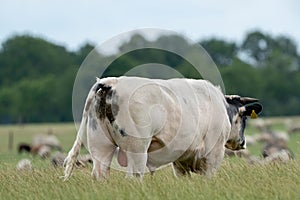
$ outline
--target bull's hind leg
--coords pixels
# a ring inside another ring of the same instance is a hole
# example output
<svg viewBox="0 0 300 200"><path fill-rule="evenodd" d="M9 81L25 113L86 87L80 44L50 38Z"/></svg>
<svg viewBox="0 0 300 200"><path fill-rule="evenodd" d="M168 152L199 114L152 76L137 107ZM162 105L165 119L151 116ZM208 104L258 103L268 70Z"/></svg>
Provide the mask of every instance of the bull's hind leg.
<svg viewBox="0 0 300 200"><path fill-rule="evenodd" d="M101 179L102 178L107 178L109 175L110 167L116 146L113 144L109 134L105 134L104 130L101 127L99 123L96 119L91 117L88 121L87 135L88 149L91 155L93 161L93 165L92 176L97 180Z"/></svg>
<svg viewBox="0 0 300 200"><path fill-rule="evenodd" d="M126 152L127 157L128 161L127 172L126 177L129 178L133 177L134 176L141 178L143 177L146 166L147 160L147 153L138 153Z"/></svg>
<svg viewBox="0 0 300 200"><path fill-rule="evenodd" d="M147 156L147 151L151 141L151 137L150 139L135 139L131 140L132 138L128 138L128 139L132 141L129 143L132 144L126 147L128 147L126 151L127 161L128 162L126 178L127 177L129 178L135 176L140 178L141 180L143 176L146 168L146 167L148 155ZM126 136L129 137L131 136Z"/></svg>
<svg viewBox="0 0 300 200"><path fill-rule="evenodd" d="M110 174L110 167L111 163L114 153L116 147L112 145L108 146L102 146L101 148L97 148L97 150L93 149L90 150L92 156L93 164L92 177L98 180L105 178L108 178Z"/></svg>

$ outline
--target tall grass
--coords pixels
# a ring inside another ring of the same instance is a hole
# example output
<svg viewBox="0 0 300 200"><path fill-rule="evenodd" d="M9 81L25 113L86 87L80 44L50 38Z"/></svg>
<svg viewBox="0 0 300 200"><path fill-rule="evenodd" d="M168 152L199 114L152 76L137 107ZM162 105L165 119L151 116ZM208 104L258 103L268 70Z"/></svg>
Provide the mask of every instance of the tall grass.
<svg viewBox="0 0 300 200"><path fill-rule="evenodd" d="M193 174L191 178L186 177L175 179L171 167L166 167L158 171L152 177L149 173L145 175L142 183L135 179L125 179L125 173L120 171L112 170L109 180L96 181L91 178L91 167L76 169L71 179L65 182L59 177L63 175L63 169L51 166L50 161L24 154L19 155L17 152L17 144L20 142L26 142L30 143L33 135L40 134L45 134L51 129L61 142L65 151L69 150L75 138L76 132L75 128L73 124L45 124L41 125L9 126L0 126L0 199L300 199L300 134L291 135L289 146L295 154L296 159L287 163L280 163L264 165L249 165L246 160L238 158L225 158L216 176L212 178L206 178L199 175ZM21 158L27 158L32 161L33 169L28 171L17 171L15 167L17 163ZM14 134L14 144L12 150L8 150L8 135L11 130ZM286 130L281 120L275 119L279 121L274 126L275 129ZM250 148L250 150L258 155L261 149L261 145ZM250 124L246 132L251 134L257 130Z"/></svg>
<svg viewBox="0 0 300 200"><path fill-rule="evenodd" d="M90 174L91 168L77 169L71 179L65 182L60 177L63 173L61 168L57 169L51 167L38 169L34 169L30 171L17 171L11 168L7 168L0 170L0 193L1 199L296 199L300 197L300 192L299 188L300 182L299 176L300 172L300 161L292 161L287 164L270 164L265 166L257 165L253 166L246 163L242 160L238 161L237 160L225 159L222 164L220 169L215 177L209 179L199 175L194 175L190 178L186 177L176 179L173 175L170 167L165 168L156 172L153 176L146 174L142 183L135 179L124 179L125 173L117 171L112 171L109 180L97 181L92 180Z"/></svg>

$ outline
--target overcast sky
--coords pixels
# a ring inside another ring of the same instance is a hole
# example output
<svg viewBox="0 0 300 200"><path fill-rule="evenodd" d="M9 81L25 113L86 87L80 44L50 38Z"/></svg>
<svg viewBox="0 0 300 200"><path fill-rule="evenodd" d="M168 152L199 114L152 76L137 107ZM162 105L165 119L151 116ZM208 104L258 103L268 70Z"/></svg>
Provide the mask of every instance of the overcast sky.
<svg viewBox="0 0 300 200"><path fill-rule="evenodd" d="M225 39L233 40L238 42L242 40L247 31L256 30L260 30L275 35L285 34L289 36L298 43L298 50L300 46L300 1L296 0L250 0L246 1L238 0L189 0L181 1L167 0L135 1L71 0L0 0L0 41L1 43L13 34L17 34L30 33L39 36L56 43L64 45L69 49L75 50L85 42L90 41L96 44L100 44L118 34L138 28L150 27L171 30L181 33L190 38L197 41L204 38L209 38L215 36Z"/></svg>

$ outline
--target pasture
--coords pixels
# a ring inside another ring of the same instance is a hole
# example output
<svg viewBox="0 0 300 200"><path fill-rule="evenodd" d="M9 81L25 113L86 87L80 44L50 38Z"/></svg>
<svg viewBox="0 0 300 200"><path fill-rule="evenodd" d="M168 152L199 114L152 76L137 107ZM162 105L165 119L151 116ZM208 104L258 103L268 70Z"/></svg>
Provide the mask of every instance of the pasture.
<svg viewBox="0 0 300 200"><path fill-rule="evenodd" d="M125 179L125 173L112 169L110 179L101 181L94 181L90 175L92 166L88 164L88 167L75 169L72 178L65 182L60 178L63 174L63 169L59 167L54 168L49 160L34 156L25 153L21 154L17 154L17 145L21 142L25 142L30 143L34 135L39 134L46 134L50 131L57 136L63 147L65 153L71 148L76 135L74 123L68 124L42 124L17 126L0 126L0 199L300 199L300 131L289 136L288 146L294 153L295 159L286 163L279 162L262 165L250 165L246 159L235 157L226 157L223 161L216 177L208 178L194 174L191 178L187 177L176 179L173 175L172 169L169 166L157 171L152 177L149 173L145 175L142 183L134 179ZM273 118L263 119L263 121L269 124L272 130L277 131L285 131L291 126L296 125L300 125L300 117L294 117L292 118ZM27 158L31 160L32 164L32 169L27 171L20 171L16 170L16 165L21 158ZM258 131L252 119L253 123L249 123L245 131L245 135L255 135ZM263 144L259 143L248 148L253 155L260 155ZM9 133L13 132L13 143L12 150L8 148ZM82 152L86 152L83 148Z"/></svg>

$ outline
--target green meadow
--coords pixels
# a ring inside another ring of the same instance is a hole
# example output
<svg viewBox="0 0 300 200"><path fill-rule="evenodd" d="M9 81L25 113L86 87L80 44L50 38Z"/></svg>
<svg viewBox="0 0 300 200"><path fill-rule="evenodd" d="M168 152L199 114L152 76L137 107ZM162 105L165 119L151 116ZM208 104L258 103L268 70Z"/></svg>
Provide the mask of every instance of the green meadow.
<svg viewBox="0 0 300 200"><path fill-rule="evenodd" d="M57 136L63 147L65 153L71 148L76 135L76 130L74 124L70 123L68 124L33 124L18 126L0 126L0 199L300 199L300 132L290 135L288 145L295 155L295 159L287 163L272 163L264 165L250 165L244 158L232 158L226 157L223 161L219 170L215 177L209 178L194 174L190 177L176 178L173 175L172 168L168 166L157 171L153 176L146 174L143 179L142 183L136 179L129 179L125 178L125 172L114 170L111 171L111 175L108 180L96 181L91 178L92 165L85 168L76 168L72 176L68 181L64 181L61 177L63 174L63 168L56 168L52 166L50 160L44 159L24 153L20 155L17 151L17 145L21 142L31 143L33 136L39 134L46 134L50 131ZM300 124L300 118L295 117L293 118L274 118L262 119L269 122L273 131L286 131L289 125ZM21 158L27 158L31 160L32 164L32 169L27 171L20 171L16 170L16 165ZM254 155L260 156L262 145L249 146L250 152ZM258 133L258 130L250 123L246 129L245 134L250 135ZM11 149L9 147L9 135L13 135L13 145Z"/></svg>

